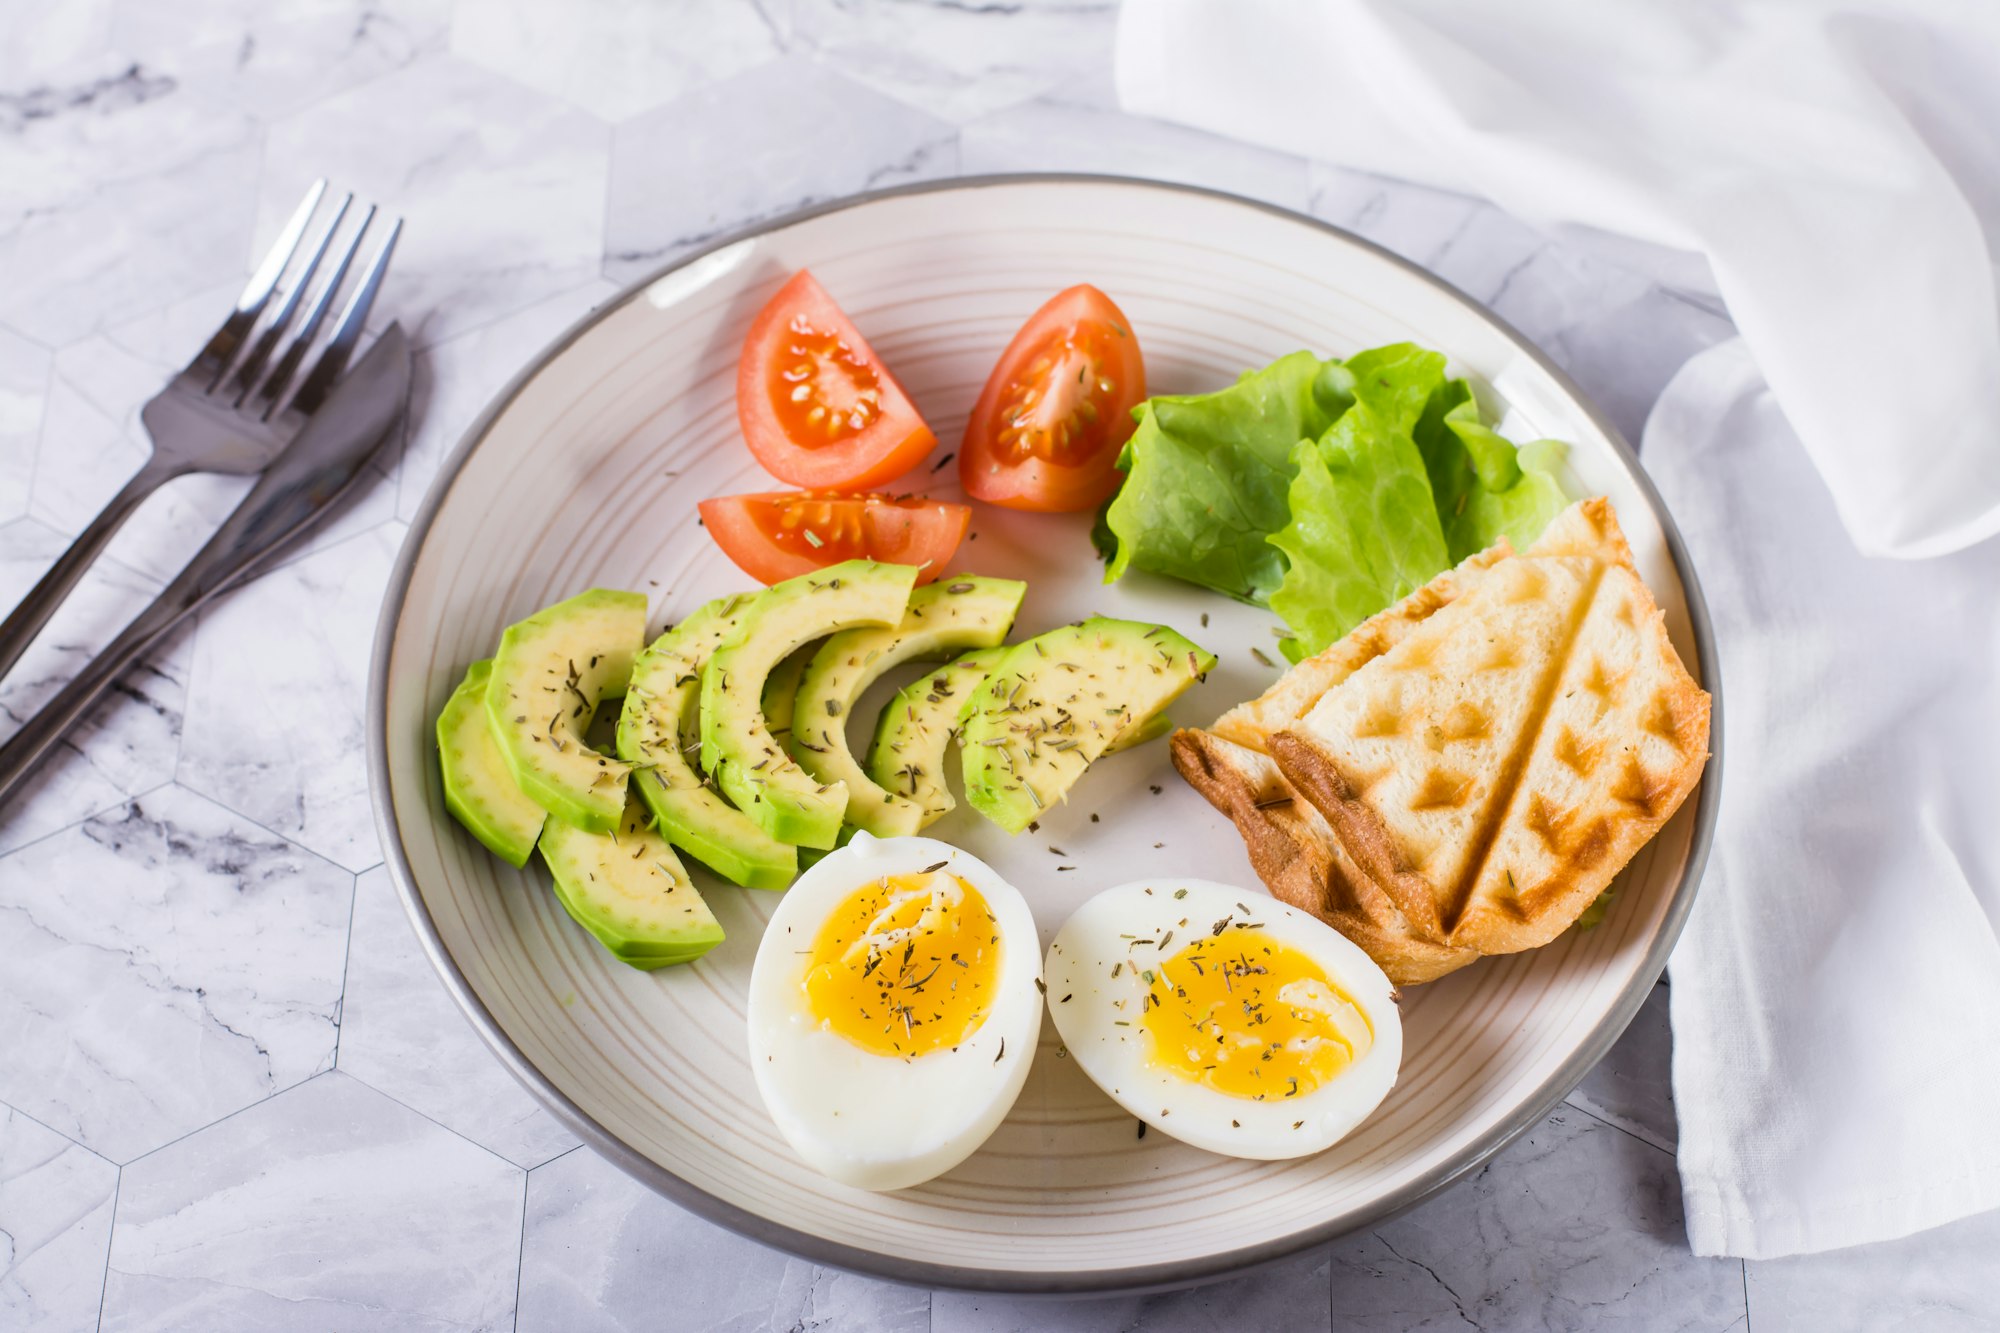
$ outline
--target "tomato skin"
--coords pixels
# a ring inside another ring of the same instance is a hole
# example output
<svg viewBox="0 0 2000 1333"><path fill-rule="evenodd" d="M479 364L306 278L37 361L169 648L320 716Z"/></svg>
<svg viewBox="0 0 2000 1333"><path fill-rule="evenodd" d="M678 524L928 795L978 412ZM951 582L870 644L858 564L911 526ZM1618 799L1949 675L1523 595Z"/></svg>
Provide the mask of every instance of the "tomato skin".
<svg viewBox="0 0 2000 1333"><path fill-rule="evenodd" d="M970 496L1000 506L1042 512L1071 512L1093 509L1115 492L1123 478L1115 463L1135 424L1130 413L1146 396L1143 358L1130 323L1105 293L1085 283L1056 294L1025 322L1000 357L970 417L959 458L962 485Z"/></svg>
<svg viewBox="0 0 2000 1333"><path fill-rule="evenodd" d="M808 270L801 269L771 298L751 323L738 364L737 394L739 420L745 441L758 462L777 479L805 488L861 492L880 487L918 466L934 447L935 437L905 393L848 318Z"/></svg>
<svg viewBox="0 0 2000 1333"><path fill-rule="evenodd" d="M928 583L940 576L968 530L972 510L966 505L918 497L894 498L880 494L844 495L826 492L766 492L714 498L699 502L702 521L722 550L745 573L767 585L849 559L863 557L884 562L922 566L916 583Z"/></svg>

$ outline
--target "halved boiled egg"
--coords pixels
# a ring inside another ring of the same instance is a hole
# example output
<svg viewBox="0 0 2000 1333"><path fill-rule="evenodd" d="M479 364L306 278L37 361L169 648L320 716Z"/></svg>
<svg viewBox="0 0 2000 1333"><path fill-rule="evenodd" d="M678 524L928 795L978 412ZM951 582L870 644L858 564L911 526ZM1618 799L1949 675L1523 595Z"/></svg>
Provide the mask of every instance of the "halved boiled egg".
<svg viewBox="0 0 2000 1333"><path fill-rule="evenodd" d="M760 1095L782 1134L806 1162L834 1180L873 1191L905 1188L945 1172L976 1150L1004 1118L1023 1086L1036 1045L1042 1011L1039 940L1031 913L1018 891L975 857L937 840L914 837L877 839L864 832L808 869L786 893L765 931L752 969L748 1008L749 1050Z"/></svg>
<svg viewBox="0 0 2000 1333"><path fill-rule="evenodd" d="M1320 1152L1350 1132L1382 1102L1396 1080L1403 1037L1390 981L1363 951L1321 921L1282 902L1209 880L1157 879L1107 889L1078 908L1054 939L1045 961L1050 1010L1070 1057L1116 1102L1148 1124L1193 1146L1241 1158L1280 1159Z"/></svg>

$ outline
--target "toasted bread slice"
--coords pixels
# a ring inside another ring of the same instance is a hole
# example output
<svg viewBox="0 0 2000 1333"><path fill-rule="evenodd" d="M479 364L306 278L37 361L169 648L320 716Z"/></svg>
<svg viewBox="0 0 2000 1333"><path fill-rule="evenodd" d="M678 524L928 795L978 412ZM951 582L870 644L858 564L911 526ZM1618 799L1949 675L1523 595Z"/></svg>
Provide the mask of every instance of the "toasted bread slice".
<svg viewBox="0 0 2000 1333"><path fill-rule="evenodd" d="M1301 720L1327 691L1337 687L1356 671L1389 650L1432 615L1476 586L1491 567L1514 553L1505 537L1493 546L1472 555L1361 624L1328 648L1295 664L1263 694L1227 711L1208 729L1216 735L1261 753L1268 751L1268 736Z"/></svg>
<svg viewBox="0 0 2000 1333"><path fill-rule="evenodd" d="M1549 522L1540 535L1522 554L1527 557L1583 557L1635 569L1633 556L1608 499L1600 496L1580 501L1568 507Z"/></svg>
<svg viewBox="0 0 2000 1333"><path fill-rule="evenodd" d="M1599 498L1572 505L1518 556L1503 545L1470 558L1290 671L1260 697L1229 711L1210 731L1178 731L1172 744L1176 767L1242 834L1254 868L1275 895L1320 917L1366 950L1399 985L1434 979L1483 955L1536 947L1564 931L1697 786L1706 757L1710 704L1667 641L1661 612L1641 582L1609 501Z"/></svg>
<svg viewBox="0 0 2000 1333"><path fill-rule="evenodd" d="M1689 676L1667 638L1662 613L1640 580L1625 566L1605 569L1482 866L1474 873L1451 940L1484 953L1519 951L1546 943L1568 926L1677 809L1696 785L1707 756L1710 698Z"/></svg>
<svg viewBox="0 0 2000 1333"><path fill-rule="evenodd" d="M1319 811L1296 793L1270 757L1202 730L1182 729L1171 738L1172 759L1183 778L1236 824L1256 873L1275 897L1321 918L1364 949L1396 984L1416 984L1434 979L1478 959L1477 951L1436 944L1415 934L1383 890L1356 867Z"/></svg>
<svg viewBox="0 0 2000 1333"><path fill-rule="evenodd" d="M1272 753L1287 778L1320 809L1360 868L1382 885L1418 934L1446 944L1510 798L1569 647L1606 565L1582 557L1504 560L1472 591L1433 616L1391 650L1330 691L1296 727L1273 736Z"/></svg>

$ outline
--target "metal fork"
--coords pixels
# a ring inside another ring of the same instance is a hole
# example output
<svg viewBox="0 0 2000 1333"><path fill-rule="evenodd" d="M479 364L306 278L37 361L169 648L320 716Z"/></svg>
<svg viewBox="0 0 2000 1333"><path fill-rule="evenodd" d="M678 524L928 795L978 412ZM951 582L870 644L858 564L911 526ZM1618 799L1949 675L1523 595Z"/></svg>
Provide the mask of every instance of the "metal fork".
<svg viewBox="0 0 2000 1333"><path fill-rule="evenodd" d="M293 281L261 333L251 340L327 191L327 182L315 181L249 281L232 311L187 367L140 410L153 447L150 457L0 624L0 676L9 671L125 521L160 485L191 472L246 473L260 472L323 403L350 360L393 253L402 222L394 222L348 300L316 362L301 379L298 373L377 213L372 205L314 292L292 341L271 363L354 198L349 193L319 231Z"/></svg>

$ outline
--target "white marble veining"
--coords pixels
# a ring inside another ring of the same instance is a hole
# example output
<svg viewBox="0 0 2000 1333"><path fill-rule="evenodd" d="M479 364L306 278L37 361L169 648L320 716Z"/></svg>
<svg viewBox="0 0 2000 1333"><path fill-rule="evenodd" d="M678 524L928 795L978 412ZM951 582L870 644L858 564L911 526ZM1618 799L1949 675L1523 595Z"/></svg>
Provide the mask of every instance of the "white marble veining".
<svg viewBox="0 0 2000 1333"><path fill-rule="evenodd" d="M204 95L268 118L292 113L334 92L362 84L444 48L454 6L451 0L290 0L281 6L252 0L120 0L109 38L114 47L150 69L200 88Z"/></svg>
<svg viewBox="0 0 2000 1333"><path fill-rule="evenodd" d="M949 124L868 90L805 58L786 58L692 93L679 102L620 126L615 135L605 263L606 276L622 281L635 280L681 253L746 223L867 189L954 174L958 160L956 135ZM764 129L753 146L686 132L690 124L720 125L754 122ZM699 180L702 188L689 191L687 182Z"/></svg>
<svg viewBox="0 0 2000 1333"><path fill-rule="evenodd" d="M1547 236L1476 201L1119 115L1109 77L1114 0L579 0L10 0L0 21L0 605L11 604L145 455L136 410L199 345L310 177L323 174L408 220L377 325L399 316L418 338L414 420L352 503L274 573L214 606L138 668L0 819L0 1327L97 1328L154 1328L1085 1330L1992 1327L2000 1322L2000 1223L1988 1217L1865 1251L1745 1266L1690 1258L1681 1232L1663 994L1558 1112L1465 1183L1376 1231L1211 1287L1142 1298L1047 1302L919 1291L814 1267L713 1227L631 1182L537 1108L487 1053L428 969L378 860L361 755L366 661L387 570L445 451L528 356L622 282L726 229L860 189L962 173L1053 169L1156 175L1310 211L1424 264L1500 311L1573 373L1631 438L1672 370L1731 330L1700 262L1594 236ZM67 678L205 538L244 483L193 477L145 507L0 695L0 734Z"/></svg>
<svg viewBox="0 0 2000 1333"><path fill-rule="evenodd" d="M6 329L0 329L0 522L17 517L27 512L35 462L35 444L46 402L52 357L46 349Z"/></svg>
<svg viewBox="0 0 2000 1333"><path fill-rule="evenodd" d="M1616 1330L1722 1330L1745 1322L1741 1264L1732 1260L1696 1260L1687 1255L1678 1184L1670 1155L1579 1110L1559 1110L1459 1187L1365 1236L1336 1243L1331 1289L1337 1328L1381 1331L1472 1327Z"/></svg>
<svg viewBox="0 0 2000 1333"><path fill-rule="evenodd" d="M380 598L404 530L393 521L283 566L203 612L193 658L177 781L354 871L380 861L370 808L364 756L366 673Z"/></svg>
<svg viewBox="0 0 2000 1333"><path fill-rule="evenodd" d="M190 652L189 635L183 631L170 635L117 684L106 699L36 773L0 819L0 852L26 844L162 785L172 777L179 746ZM48 700L158 592L158 583L107 558L89 572L0 687L0 736L8 736ZM0 525L0 604L12 606L68 544L66 537L32 518Z"/></svg>
<svg viewBox="0 0 2000 1333"><path fill-rule="evenodd" d="M80 67L63 67L42 83L31 73L0 96L0 162L0 322L49 346L64 345L105 324L199 289L215 279L239 272L249 228L264 130L254 121L183 92L173 78L153 73L108 51Z"/></svg>
<svg viewBox="0 0 2000 1333"><path fill-rule="evenodd" d="M588 6L549 5L538 0L486 0L458 6L449 41L452 53L576 105L614 123L780 55L786 47L786 0L743 0L727 4L659 3L654 0L613 0Z"/></svg>
<svg viewBox="0 0 2000 1333"><path fill-rule="evenodd" d="M1303 211L1309 197L1306 160L1178 126L1128 117L1104 105L1052 98L1019 104L964 126L961 136L960 165L966 174L1026 171L1054 171L1132 175L1218 189Z"/></svg>
<svg viewBox="0 0 2000 1333"><path fill-rule="evenodd" d="M957 0L925 6L879 0L793 0L793 30L799 43L829 67L892 96L955 121L967 122L1038 96L1056 96L1068 101L1109 106L1113 99L1109 64L1116 11L1115 0Z"/></svg>
<svg viewBox="0 0 2000 1333"><path fill-rule="evenodd" d="M295 1328L377 1329L399 1333L478 1333L511 1328L515 1293L512 1270L520 1239L523 1178L519 1170L340 1073L332 1072L163 1149L124 1169L102 1307L105 1331L206 1329L209 1333Z"/></svg>
<svg viewBox="0 0 2000 1333"><path fill-rule="evenodd" d="M585 1147L530 1173L521 1264L519 1328L525 1333L610 1333L643 1327L707 1330L809 1329L819 1333L920 1333L930 1326L930 1300L926 1292L814 1266L748 1241L685 1212L627 1177Z"/></svg>
<svg viewBox="0 0 2000 1333"><path fill-rule="evenodd" d="M616 284L595 278L527 308L467 332L419 349L413 360L411 415L398 471L395 513L406 521L416 516L440 463L496 393L540 350L583 314L618 291Z"/></svg>
<svg viewBox="0 0 2000 1333"><path fill-rule="evenodd" d="M95 1330L118 1176L117 1167L15 1110L0 1108L0 1326L56 1331Z"/></svg>
<svg viewBox="0 0 2000 1333"><path fill-rule="evenodd" d="M1586 1077L1567 1099L1571 1104L1669 1153L1674 1152L1678 1137L1671 1088L1671 1037L1666 986L1657 985L1612 1051Z"/></svg>
<svg viewBox="0 0 2000 1333"><path fill-rule="evenodd" d="M357 878L336 1064L338 1069L523 1168L535 1167L575 1147L578 1141L507 1074L474 1031L428 963L385 868L376 867Z"/></svg>
<svg viewBox="0 0 2000 1333"><path fill-rule="evenodd" d="M169 786L9 854L0 878L0 1067L0 1099L113 1161L123 1163L332 1066L353 877L190 792Z"/></svg>
<svg viewBox="0 0 2000 1333"><path fill-rule="evenodd" d="M610 128L578 111L455 57L440 56L383 76L271 123L259 198L259 243L275 234L312 178L323 175L405 219L392 282L384 290L377 313L400 318L419 342L435 341L519 310L596 276L601 248Z"/></svg>

